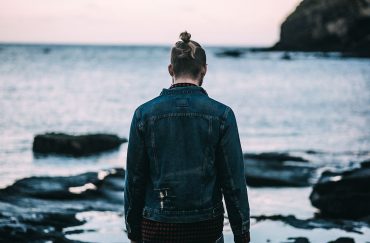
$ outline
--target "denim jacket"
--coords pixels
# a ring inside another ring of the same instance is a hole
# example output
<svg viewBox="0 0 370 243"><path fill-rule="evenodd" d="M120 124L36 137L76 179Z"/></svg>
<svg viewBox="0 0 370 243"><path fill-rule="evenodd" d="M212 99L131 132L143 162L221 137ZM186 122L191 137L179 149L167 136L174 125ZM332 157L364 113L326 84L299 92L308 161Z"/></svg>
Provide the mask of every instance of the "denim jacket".
<svg viewBox="0 0 370 243"><path fill-rule="evenodd" d="M244 167L242 151L235 116L231 108L210 98L202 87L196 86L163 89L159 96L145 103L137 108L132 119L128 144L124 203L126 227L130 239L136 239L140 237L140 225L142 217L160 222L181 223L200 221L210 219L223 214L224 210L222 199L224 197L230 223L234 236L242 235L249 232L249 206L244 173Z"/></svg>

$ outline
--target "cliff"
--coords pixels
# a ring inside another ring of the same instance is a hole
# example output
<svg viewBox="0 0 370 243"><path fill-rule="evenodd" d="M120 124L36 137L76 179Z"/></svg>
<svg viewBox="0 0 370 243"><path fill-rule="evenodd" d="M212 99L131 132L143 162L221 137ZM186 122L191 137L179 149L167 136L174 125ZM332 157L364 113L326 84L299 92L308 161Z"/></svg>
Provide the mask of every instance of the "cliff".
<svg viewBox="0 0 370 243"><path fill-rule="evenodd" d="M355 55L370 56L370 0L303 0L298 6L294 12L288 16L281 26L280 41L272 48L275 50L303 51L337 51Z"/></svg>

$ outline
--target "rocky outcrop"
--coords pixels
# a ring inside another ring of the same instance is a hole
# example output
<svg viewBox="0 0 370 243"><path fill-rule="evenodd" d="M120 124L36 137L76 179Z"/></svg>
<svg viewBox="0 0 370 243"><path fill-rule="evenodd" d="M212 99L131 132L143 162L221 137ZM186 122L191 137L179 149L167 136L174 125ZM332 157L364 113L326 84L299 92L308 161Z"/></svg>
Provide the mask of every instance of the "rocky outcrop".
<svg viewBox="0 0 370 243"><path fill-rule="evenodd" d="M324 172L316 185L314 185L310 198L312 205L320 209L321 214L325 216L340 218L361 219L361 218L370 217L370 167L362 167L354 170L346 171L342 173Z"/></svg>
<svg viewBox="0 0 370 243"><path fill-rule="evenodd" d="M253 154L249 153L244 154L244 164L246 181L249 186L259 186L257 187L266 186L275 187L288 186L297 187L310 185L310 180L313 175L315 168L304 159L300 157L292 156L287 153L277 153L274 152L270 153Z"/></svg>
<svg viewBox="0 0 370 243"><path fill-rule="evenodd" d="M70 242L65 236L63 228L79 225L85 223L76 218L76 213L87 211L109 211L122 212L124 179L124 169L112 169L98 172L92 172L70 177L33 177L20 180L8 187L0 190L0 242L42 242L46 241L59 242Z"/></svg>
<svg viewBox="0 0 370 243"><path fill-rule="evenodd" d="M47 134L36 135L33 142L33 152L41 154L56 154L76 156L82 156L89 155L101 152L119 148L122 143L127 142L127 139L121 138L116 135L106 134L99 134L77 135L70 135L62 133L45 133Z"/></svg>
<svg viewBox="0 0 370 243"><path fill-rule="evenodd" d="M304 51L335 51L344 52L350 55L358 55L370 57L370 0L303 0L292 14L290 14L281 26L280 40L272 49L279 50Z"/></svg>

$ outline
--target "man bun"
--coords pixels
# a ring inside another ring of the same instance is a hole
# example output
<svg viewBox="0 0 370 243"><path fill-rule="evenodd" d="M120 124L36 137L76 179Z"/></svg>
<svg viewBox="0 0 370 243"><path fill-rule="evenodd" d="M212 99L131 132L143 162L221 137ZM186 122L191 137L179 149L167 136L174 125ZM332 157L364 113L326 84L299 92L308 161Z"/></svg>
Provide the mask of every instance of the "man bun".
<svg viewBox="0 0 370 243"><path fill-rule="evenodd" d="M189 43L190 42L191 34L186 31L185 31L181 33L180 34L179 38L185 43Z"/></svg>
<svg viewBox="0 0 370 243"><path fill-rule="evenodd" d="M177 77L183 76L186 77L190 77L193 79L198 79L201 77L201 73L203 69L206 65L206 54L204 50L199 43L193 40L190 40L191 34L186 31L180 33L179 38L182 40L177 41L171 50L171 63L173 66L174 75Z"/></svg>

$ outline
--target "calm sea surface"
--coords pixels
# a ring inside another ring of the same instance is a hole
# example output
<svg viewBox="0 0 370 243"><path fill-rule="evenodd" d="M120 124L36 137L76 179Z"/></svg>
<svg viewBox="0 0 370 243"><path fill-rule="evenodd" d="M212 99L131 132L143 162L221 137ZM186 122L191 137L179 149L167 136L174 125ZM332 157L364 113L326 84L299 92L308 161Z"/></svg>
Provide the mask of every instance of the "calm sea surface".
<svg viewBox="0 0 370 243"><path fill-rule="evenodd" d="M84 159L34 158L31 151L32 139L35 134L50 131L74 133L101 132L116 133L127 138L133 111L140 104L158 95L163 87L169 87L171 80L167 70L169 59L169 47L134 46L113 47L95 46L18 46L0 45L0 186L11 183L16 179L37 174L61 174L76 173L104 167L123 166L125 158L125 145L119 153ZM247 152L276 151L298 151L313 150L327 153L325 160L347 162L360 160L362 156L369 156L370 146L370 59L345 59L298 54L291 61L281 60L281 53L247 53L244 57L237 59L216 57L219 48L206 48L208 56L208 71L203 85L210 96L229 105L236 113L243 150Z"/></svg>
<svg viewBox="0 0 370 243"><path fill-rule="evenodd" d="M138 105L158 95L162 88L168 87L171 82L167 69L170 47L136 46L74 46L0 45L0 187L4 187L21 178L36 175L67 175L107 168L125 166L126 145L116 152L81 159L54 157L35 158L31 151L34 134L54 131L79 134L97 132L114 133L127 138L133 112ZM234 110L237 118L243 151L250 152L286 151L303 156L314 162L330 167L356 166L360 161L370 157L370 59L343 59L334 54L327 56L300 53L292 55L292 60L281 60L283 53L248 52L241 58L222 58L214 55L223 48L209 47L205 49L208 56L208 71L203 86L211 97L227 104ZM254 210L260 213L273 208L275 198L279 198L279 193L272 194L270 189L251 189L255 199L251 199L251 204L264 205ZM314 211L304 197L306 204L292 211L307 217ZM309 196L309 189L297 189L297 195ZM291 192L282 190L282 194Z"/></svg>

